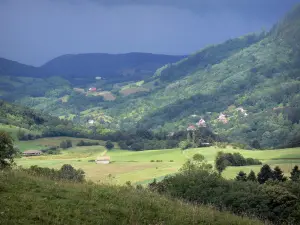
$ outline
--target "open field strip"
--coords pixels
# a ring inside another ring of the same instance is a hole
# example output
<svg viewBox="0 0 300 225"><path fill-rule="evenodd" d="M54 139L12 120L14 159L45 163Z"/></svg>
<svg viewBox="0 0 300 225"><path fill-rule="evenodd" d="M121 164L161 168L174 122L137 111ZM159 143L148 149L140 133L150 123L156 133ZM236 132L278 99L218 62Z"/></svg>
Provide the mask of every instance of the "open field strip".
<svg viewBox="0 0 300 225"><path fill-rule="evenodd" d="M115 184L123 184L127 181L131 181L131 183L147 183L155 178L159 179L169 174L176 173L186 160L190 158L197 153L204 155L207 161L212 164L218 151L231 152L231 153L238 152L244 156L258 159L265 163L269 163L271 167L280 166L284 171L287 176L294 165L300 165L300 148L276 150L255 151L234 149L229 147L225 149L221 149L213 147L190 149L183 152L179 149L163 150L153 150L136 152L116 149L106 152L105 146L84 146L82 147L75 147L61 151L62 153L58 155L50 155L31 157L23 157L16 160L17 164L26 167L33 165L37 165L42 167L59 168L64 164L70 164L76 168L82 168L86 173L86 178L95 182L107 182ZM41 147L45 145L52 145L59 144L62 140L71 139L74 146L80 139L62 137L58 138L50 138L34 140L35 141L20 142L19 145L24 150L31 149L35 149L34 146ZM223 173L224 178L233 179L239 171L242 170L247 173L251 170L258 172L262 166L246 166L242 167L228 167ZM93 161L98 157L105 154L111 157L111 163L107 165L97 164Z"/></svg>

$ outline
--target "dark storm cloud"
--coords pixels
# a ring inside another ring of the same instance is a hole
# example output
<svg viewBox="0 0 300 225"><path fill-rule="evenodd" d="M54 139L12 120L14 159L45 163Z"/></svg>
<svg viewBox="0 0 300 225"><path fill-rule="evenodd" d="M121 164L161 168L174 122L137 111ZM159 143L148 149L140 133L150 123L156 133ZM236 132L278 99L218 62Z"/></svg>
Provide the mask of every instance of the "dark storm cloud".
<svg viewBox="0 0 300 225"><path fill-rule="evenodd" d="M270 0L266 1L232 0L142 0L0 0L0 56L30 64L39 65L52 58L62 54L96 52L120 53L127 52L147 52L173 54L185 54L193 52L207 45L216 43L251 32L258 31L263 27L268 28L288 10L297 0Z"/></svg>

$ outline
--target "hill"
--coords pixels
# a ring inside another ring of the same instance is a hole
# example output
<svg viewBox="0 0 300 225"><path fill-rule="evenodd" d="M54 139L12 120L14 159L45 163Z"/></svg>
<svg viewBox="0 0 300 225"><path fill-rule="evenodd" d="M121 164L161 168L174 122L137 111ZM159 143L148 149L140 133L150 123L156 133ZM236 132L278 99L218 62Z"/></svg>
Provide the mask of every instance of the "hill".
<svg viewBox="0 0 300 225"><path fill-rule="evenodd" d="M29 77L43 76L42 72L36 67L23 64L19 63L18 62L2 58L0 58L0 75L13 76L31 76Z"/></svg>
<svg viewBox="0 0 300 225"><path fill-rule="evenodd" d="M32 140L43 137L62 136L87 137L90 132L91 137L93 134L85 127L74 125L71 121L67 120L60 119L44 113L25 107L8 103L0 100L0 130L5 130L11 133L16 138L20 140Z"/></svg>
<svg viewBox="0 0 300 225"><path fill-rule="evenodd" d="M300 98L299 94L300 88L300 66L299 59L300 51L299 46L300 34L299 23L300 5L298 5L269 32L264 34L250 35L228 41L219 45L208 47L176 63L158 69L151 82L156 83L156 88L145 95L129 99L106 110L107 114L121 121L124 126L136 126L147 129L172 131L186 129L188 124L195 123L201 118L205 119L210 127L221 136L223 136L232 142L246 143L249 147L264 148L299 145L299 137L300 129L299 120ZM218 118L224 113L225 121ZM141 87L149 85L149 83L144 83Z"/></svg>
<svg viewBox="0 0 300 225"><path fill-rule="evenodd" d="M54 182L41 177L33 177L20 172L4 172L0 174L0 195L1 199L7 199L0 206L1 215L0 220L0 224L105 224L173 224L227 224L238 225L262 224L261 222L240 217L224 212L220 212L207 207L198 207L187 204L148 192L144 190L137 190L133 188L101 185L68 183L66 182Z"/></svg>
<svg viewBox="0 0 300 225"><path fill-rule="evenodd" d="M144 79L153 74L156 69L166 64L175 62L183 58L185 56L175 56L145 53L110 54L98 53L89 53L91 54L64 55L56 58L48 62L44 65L41 68L53 75L58 75L68 79L81 78L86 78L94 79L95 77L99 77L110 80L118 80L118 82L125 81L131 81Z"/></svg>
<svg viewBox="0 0 300 225"><path fill-rule="evenodd" d="M53 60L42 67L62 77L57 77L26 79L18 77L1 78L1 82L8 84L9 90L0 92L4 99L48 112L55 116L85 125L91 120L110 131L115 130L141 129L159 132L174 132L186 129L189 124L194 124L202 118L206 121L207 126L212 130L224 141L243 143L248 148L254 148L263 149L300 146L300 94L300 52L299 43L300 35L299 22L300 6L298 5L268 32L247 35L227 41L221 44L209 46L187 57L175 62L170 62L159 69L153 74L154 65L167 59L171 61L170 57L138 53L116 55L96 54L66 55Z"/></svg>

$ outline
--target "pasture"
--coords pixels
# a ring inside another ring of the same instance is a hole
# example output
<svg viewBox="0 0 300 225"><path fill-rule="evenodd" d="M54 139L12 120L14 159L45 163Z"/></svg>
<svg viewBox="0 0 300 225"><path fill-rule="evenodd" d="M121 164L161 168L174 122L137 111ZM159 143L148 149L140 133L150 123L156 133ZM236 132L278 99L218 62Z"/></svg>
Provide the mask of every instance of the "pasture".
<svg viewBox="0 0 300 225"><path fill-rule="evenodd" d="M267 163L274 167L278 165L283 169L288 177L293 165L300 165L300 148L276 150L254 151L233 149L229 147L222 149L212 147L192 149L182 151L178 149L164 150L153 150L136 152L116 149L107 152L103 143L99 146L92 146L74 147L66 150L62 150L60 155L47 155L31 157L23 157L16 160L18 166L28 167L32 165L37 165L42 167L59 168L64 164L70 164L76 168L82 168L86 173L86 178L95 182L118 184L123 184L127 181L144 184L149 182L156 178L160 179L169 174L176 173L187 159L191 158L194 154L199 153L205 156L206 160L213 165L217 151L232 152L239 152L246 157L250 157L258 159L265 163ZM72 140L74 146L80 139L60 137L61 138L48 138L18 143L22 150L33 149L40 149L46 145L55 145L60 143L60 141L68 139ZM239 171L242 170L247 173L251 170L258 172L261 166L246 166L242 167L228 167L223 173L224 178L233 179ZM111 157L111 164L106 165L96 164L93 160L105 154Z"/></svg>

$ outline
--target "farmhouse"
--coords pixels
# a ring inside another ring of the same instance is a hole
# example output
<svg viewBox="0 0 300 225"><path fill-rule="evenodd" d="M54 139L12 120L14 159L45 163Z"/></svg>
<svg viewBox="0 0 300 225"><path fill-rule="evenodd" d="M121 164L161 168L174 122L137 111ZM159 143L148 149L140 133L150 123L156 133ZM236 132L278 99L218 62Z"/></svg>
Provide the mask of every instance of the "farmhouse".
<svg viewBox="0 0 300 225"><path fill-rule="evenodd" d="M101 156L103 157L99 157L95 160L96 164L109 164L110 162L110 157L108 156Z"/></svg>
<svg viewBox="0 0 300 225"><path fill-rule="evenodd" d="M195 131L196 129L197 128L193 125L190 125L187 129L187 131Z"/></svg>
<svg viewBox="0 0 300 225"><path fill-rule="evenodd" d="M96 87L93 87L89 88L89 91L92 92L96 92L97 90L97 88Z"/></svg>
<svg viewBox="0 0 300 225"><path fill-rule="evenodd" d="M206 127L206 121L204 119L200 119L198 123L195 123L200 127Z"/></svg>
<svg viewBox="0 0 300 225"><path fill-rule="evenodd" d="M94 120L88 120L88 124L92 125L96 122Z"/></svg>
<svg viewBox="0 0 300 225"><path fill-rule="evenodd" d="M28 150L23 152L23 156L37 156L42 154L42 152L38 150Z"/></svg>
<svg viewBox="0 0 300 225"><path fill-rule="evenodd" d="M228 119L227 119L225 114L221 113L220 114L218 118L218 120L224 124L227 124L228 123Z"/></svg>

